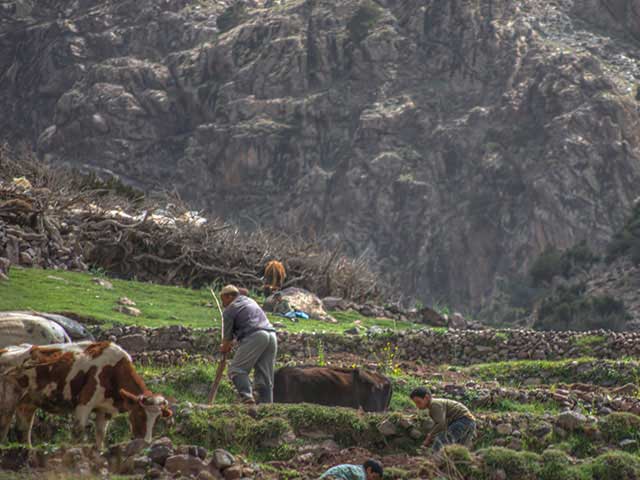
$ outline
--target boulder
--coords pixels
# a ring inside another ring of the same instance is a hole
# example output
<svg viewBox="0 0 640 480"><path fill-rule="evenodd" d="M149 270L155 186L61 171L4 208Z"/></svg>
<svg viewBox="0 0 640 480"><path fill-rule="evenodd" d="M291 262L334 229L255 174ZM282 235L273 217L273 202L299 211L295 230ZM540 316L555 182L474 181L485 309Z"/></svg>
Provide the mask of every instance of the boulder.
<svg viewBox="0 0 640 480"><path fill-rule="evenodd" d="M347 307L347 302L343 298L339 297L325 297L321 300L323 305L326 310L345 310Z"/></svg>
<svg viewBox="0 0 640 480"><path fill-rule="evenodd" d="M128 457L135 455L139 453L143 450L149 445L144 439L140 438L136 438L128 442L124 450L124 455Z"/></svg>
<svg viewBox="0 0 640 480"><path fill-rule="evenodd" d="M220 470L223 470L230 467L235 464L235 459L233 455L225 450L221 449L214 450L212 458L210 463L216 468Z"/></svg>
<svg viewBox="0 0 640 480"><path fill-rule="evenodd" d="M422 323L432 326L441 327L446 327L448 324L447 320L435 310L429 307L422 307L418 312L418 317Z"/></svg>
<svg viewBox="0 0 640 480"><path fill-rule="evenodd" d="M12 345L19 345L25 343L36 345L43 345L59 343L69 343L71 339L64 329L57 323L42 317L22 312L0 312L0 348Z"/></svg>
<svg viewBox="0 0 640 480"><path fill-rule="evenodd" d="M462 315L458 312L455 312L448 321L448 327L454 329L462 330L467 328L468 326L466 321Z"/></svg>
<svg viewBox="0 0 640 480"><path fill-rule="evenodd" d="M378 427L378 431L383 435L386 437L395 435L398 433L398 429L396 425L390 420L389 419L385 419Z"/></svg>
<svg viewBox="0 0 640 480"><path fill-rule="evenodd" d="M173 455L167 458L164 466L167 471L173 474L180 472L184 475L192 475L197 476L202 471L208 469L204 462L200 458L186 454L180 454L178 455Z"/></svg>
<svg viewBox="0 0 640 480"><path fill-rule="evenodd" d="M56 323L62 327L74 342L78 341L89 340L94 341L95 339L93 335L79 322L68 317L62 315L51 313L39 313L38 315L43 317Z"/></svg>
<svg viewBox="0 0 640 480"><path fill-rule="evenodd" d="M136 306L136 303L127 297L120 297L117 303L120 305L129 306Z"/></svg>
<svg viewBox="0 0 640 480"><path fill-rule="evenodd" d="M501 435L509 435L511 434L513 430L513 426L509 423L504 423L496 426L496 432Z"/></svg>
<svg viewBox="0 0 640 480"><path fill-rule="evenodd" d="M556 424L564 430L568 431L572 431L576 430L580 428L586 424L587 420L586 416L578 412L574 411L566 411L559 414L556 418Z"/></svg>
<svg viewBox="0 0 640 480"><path fill-rule="evenodd" d="M623 440L619 442L619 445L622 450L631 451L636 451L638 448L638 440L634 439L623 439Z"/></svg>
<svg viewBox="0 0 640 480"><path fill-rule="evenodd" d="M243 470L242 466L238 465L237 466L233 466L226 469L222 472L225 479L226 480L236 480L242 478L243 474Z"/></svg>
<svg viewBox="0 0 640 480"><path fill-rule="evenodd" d="M155 444L151 446L148 456L151 460L159 465L164 466L167 459L172 453L172 449L165 444Z"/></svg>
<svg viewBox="0 0 640 480"><path fill-rule="evenodd" d="M108 290L114 289L113 288L113 284L107 280L100 278L92 278L92 282Z"/></svg>
<svg viewBox="0 0 640 480"><path fill-rule="evenodd" d="M271 312L284 313L291 310L296 310L304 312L308 314L310 318L333 323L338 322L330 315L326 311L321 300L314 294L306 290L295 287L288 287L269 296L265 301L263 307L265 311Z"/></svg>
<svg viewBox="0 0 640 480"><path fill-rule="evenodd" d="M146 336L142 334L133 334L129 335L126 335L118 339L118 344L128 352L131 353L136 353L145 351L147 349L148 343Z"/></svg>
<svg viewBox="0 0 640 480"><path fill-rule="evenodd" d="M114 307L114 311L127 315L137 317L141 315L142 313L140 309L134 307L122 305L117 305L119 306Z"/></svg>

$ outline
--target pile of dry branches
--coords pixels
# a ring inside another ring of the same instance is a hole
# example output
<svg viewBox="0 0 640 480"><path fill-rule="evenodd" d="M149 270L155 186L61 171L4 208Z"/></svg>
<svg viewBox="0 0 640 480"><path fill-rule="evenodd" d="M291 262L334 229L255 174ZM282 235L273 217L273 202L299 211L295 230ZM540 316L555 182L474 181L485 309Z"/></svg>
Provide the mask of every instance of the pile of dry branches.
<svg viewBox="0 0 640 480"><path fill-rule="evenodd" d="M282 260L288 271L287 285L299 286L322 296L338 296L360 302L380 299L376 276L370 269L366 260L345 258L339 250L329 251L321 246L280 234L258 231L246 233L217 219L206 219L191 211L177 198L166 195L159 197L144 196L116 181L107 182L66 169L49 167L36 160L28 150L14 151L3 145L0 149L0 259L0 271L6 263L55 268L86 270L89 266L99 267L116 276L154 282L198 287L210 283L234 283L250 288L260 287L264 265L272 258Z"/></svg>

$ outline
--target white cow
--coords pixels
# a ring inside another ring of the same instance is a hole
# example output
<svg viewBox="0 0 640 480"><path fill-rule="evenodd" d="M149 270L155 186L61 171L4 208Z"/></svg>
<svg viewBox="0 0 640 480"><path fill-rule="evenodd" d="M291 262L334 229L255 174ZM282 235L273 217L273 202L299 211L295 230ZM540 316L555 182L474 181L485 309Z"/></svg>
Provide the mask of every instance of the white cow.
<svg viewBox="0 0 640 480"><path fill-rule="evenodd" d="M22 312L0 312L0 348L27 343L34 345L42 345L64 343L68 343L72 341L69 336L63 328L55 322L42 317Z"/></svg>

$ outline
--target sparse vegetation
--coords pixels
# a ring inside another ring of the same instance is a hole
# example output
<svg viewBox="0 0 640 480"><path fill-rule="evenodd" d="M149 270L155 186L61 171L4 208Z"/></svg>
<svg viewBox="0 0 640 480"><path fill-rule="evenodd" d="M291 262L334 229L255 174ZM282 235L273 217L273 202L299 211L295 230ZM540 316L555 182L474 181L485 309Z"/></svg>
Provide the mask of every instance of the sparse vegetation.
<svg viewBox="0 0 640 480"><path fill-rule="evenodd" d="M237 1L237 2L228 7L220 14L216 20L216 24L221 33L227 32L240 24L247 16L246 5L241 1Z"/></svg>
<svg viewBox="0 0 640 480"><path fill-rule="evenodd" d="M381 12L379 7L370 0L365 0L357 9L352 17L347 24L347 29L351 39L356 44L358 44L368 36L372 28L380 16Z"/></svg>
<svg viewBox="0 0 640 480"><path fill-rule="evenodd" d="M585 469L591 474L590 477L594 480L637 480L640 476L640 459L636 456L629 453L617 451L610 451L599 456L592 461Z"/></svg>
<svg viewBox="0 0 640 480"><path fill-rule="evenodd" d="M634 439L640 441L640 417L630 413L615 412L608 415L603 418L600 427L602 433L607 441L617 443L626 439Z"/></svg>
<svg viewBox="0 0 640 480"><path fill-rule="evenodd" d="M607 295L597 296L585 296L585 284L579 284L569 287L560 286L552 294L544 299L539 309L535 327L544 330L589 330L603 328L614 330L621 330L629 317L623 302Z"/></svg>
<svg viewBox="0 0 640 480"><path fill-rule="evenodd" d="M566 383L585 382L594 384L621 385L632 382L640 372L640 364L635 360L612 360L596 359L588 357L555 361L541 361L529 360L491 363L474 365L465 369L470 374L486 380L497 380L502 383L518 384L529 378L534 378L548 379L550 384L560 381Z"/></svg>
<svg viewBox="0 0 640 480"><path fill-rule="evenodd" d="M540 286L544 284L549 284L555 276L561 276L568 278L575 274L579 270L588 268L599 260L599 257L593 253L585 241L583 241L564 251L560 251L554 247L549 247L535 260L530 269L529 273L534 287Z"/></svg>
<svg viewBox="0 0 640 480"><path fill-rule="evenodd" d="M624 255L629 255L632 260L635 264L640 264L640 202L633 209L629 218L621 230L615 234L608 247L606 260L610 262Z"/></svg>
<svg viewBox="0 0 640 480"><path fill-rule="evenodd" d="M490 476L494 475L497 470L503 470L509 478L525 480L536 480L540 469L540 456L531 452L520 452L501 447L490 447L477 452L482 460L484 473Z"/></svg>

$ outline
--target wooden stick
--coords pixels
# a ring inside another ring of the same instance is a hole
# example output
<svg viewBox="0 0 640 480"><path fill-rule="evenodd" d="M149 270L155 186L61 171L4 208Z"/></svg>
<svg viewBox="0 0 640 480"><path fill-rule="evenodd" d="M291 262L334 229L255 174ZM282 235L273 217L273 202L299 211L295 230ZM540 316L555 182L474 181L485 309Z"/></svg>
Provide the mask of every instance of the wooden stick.
<svg viewBox="0 0 640 480"><path fill-rule="evenodd" d="M226 365L227 357L227 353L223 353L222 358L218 365L215 379L209 392L208 399L208 404L212 404L215 400L217 393L222 377ZM213 296L220 314L221 320L221 344L223 340L224 330L224 323L223 312L219 302L213 290L210 287L210 291Z"/></svg>
<svg viewBox="0 0 640 480"><path fill-rule="evenodd" d="M218 366L215 379L210 390L208 397L208 404L212 404L215 400L217 393L222 377L226 365L227 357L227 353L223 353L223 356Z"/></svg>

